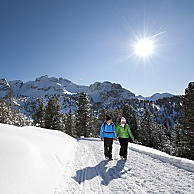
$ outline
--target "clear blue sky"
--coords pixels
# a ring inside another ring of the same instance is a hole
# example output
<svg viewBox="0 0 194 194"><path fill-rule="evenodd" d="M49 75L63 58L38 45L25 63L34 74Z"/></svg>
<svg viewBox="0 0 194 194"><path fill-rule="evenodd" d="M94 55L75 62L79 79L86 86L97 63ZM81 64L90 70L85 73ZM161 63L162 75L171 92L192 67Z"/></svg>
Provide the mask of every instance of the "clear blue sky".
<svg viewBox="0 0 194 194"><path fill-rule="evenodd" d="M24 81L35 80L35 78L46 74L50 76L61 77L66 78L76 83L84 85L89 85L97 81L109 81L119 83L126 88L138 95L149 96L157 92L169 92L173 94L183 94L186 87L189 81L194 81L194 0L144 0L59 0L0 0L0 77L4 77L10 80L14 80L19 79ZM137 35L142 36L145 30L148 36L163 32L155 43L155 52L149 60L145 61L140 60L135 56L130 56L132 52L131 45Z"/></svg>

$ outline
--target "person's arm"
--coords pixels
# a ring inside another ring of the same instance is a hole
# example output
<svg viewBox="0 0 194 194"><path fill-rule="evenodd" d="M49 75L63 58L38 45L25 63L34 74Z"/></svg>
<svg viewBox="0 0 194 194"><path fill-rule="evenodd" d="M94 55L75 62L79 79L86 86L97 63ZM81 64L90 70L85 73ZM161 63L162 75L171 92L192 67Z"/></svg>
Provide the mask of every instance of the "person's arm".
<svg viewBox="0 0 194 194"><path fill-rule="evenodd" d="M115 125L113 126L114 138L116 141L117 139L117 135Z"/></svg>
<svg viewBox="0 0 194 194"><path fill-rule="evenodd" d="M101 126L100 135L100 139L103 140L103 136L104 126L104 122Z"/></svg>
<svg viewBox="0 0 194 194"><path fill-rule="evenodd" d="M119 132L119 124L116 128L116 133L118 137L119 133L118 135Z"/></svg>
<svg viewBox="0 0 194 194"><path fill-rule="evenodd" d="M131 138L133 142L135 142L134 137L130 129L129 125L128 124L128 133Z"/></svg>

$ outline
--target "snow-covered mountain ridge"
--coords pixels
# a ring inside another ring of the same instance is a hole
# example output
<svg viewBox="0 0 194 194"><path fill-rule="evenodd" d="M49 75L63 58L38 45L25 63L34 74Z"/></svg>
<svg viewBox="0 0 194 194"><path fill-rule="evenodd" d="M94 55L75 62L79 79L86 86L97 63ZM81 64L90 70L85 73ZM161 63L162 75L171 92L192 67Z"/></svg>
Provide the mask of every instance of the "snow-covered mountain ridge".
<svg viewBox="0 0 194 194"><path fill-rule="evenodd" d="M157 93L151 96L152 97L147 97L137 96L128 90L123 88L120 84L112 83L107 81L103 82L96 82L90 86L86 86L78 85L66 79L62 78L49 77L46 75L35 79L35 81L29 81L24 83L24 82L20 80L8 81L4 78L0 79L0 97L5 96L11 90L14 96L22 96L29 97L33 98L42 97L46 95L50 96L53 95L64 95L68 94L69 95L78 94L82 92L86 92L91 98L95 102L103 102L111 98L123 99L127 99L136 98L144 100L150 100L154 101L160 99L168 97L173 97L174 95L167 93L161 94Z"/></svg>
<svg viewBox="0 0 194 194"><path fill-rule="evenodd" d="M176 96L169 93L160 93L162 94L158 93L157 93L153 94L153 95L149 97L144 97L140 95L136 97L141 100L156 101L156 100L166 98L172 97Z"/></svg>
<svg viewBox="0 0 194 194"><path fill-rule="evenodd" d="M103 108L107 110L116 109L121 107L121 105L126 104L131 105L136 111L140 115L142 115L142 110L144 113L145 106L153 114L157 123L162 124L166 123L166 126L171 126L173 127L178 117L180 112L179 104L179 97L167 93L161 94L155 94L149 98L140 96L135 96L135 94L128 90L124 88L119 84L113 83L107 81L103 82L96 82L90 86L86 86L78 85L66 79L62 78L49 77L46 75L35 79L34 81L23 82L20 80L8 81L5 79L0 79L0 97L11 97L12 99L7 101L9 102L12 101L13 105L18 108L24 114L31 117L34 113L38 103L37 98L43 98L47 103L49 98L54 95L58 96L61 102L62 108L62 113L67 113L71 108L75 112L77 108L77 102L79 98L79 94L83 92L87 93L90 100L91 106L93 110L97 111Z"/></svg>

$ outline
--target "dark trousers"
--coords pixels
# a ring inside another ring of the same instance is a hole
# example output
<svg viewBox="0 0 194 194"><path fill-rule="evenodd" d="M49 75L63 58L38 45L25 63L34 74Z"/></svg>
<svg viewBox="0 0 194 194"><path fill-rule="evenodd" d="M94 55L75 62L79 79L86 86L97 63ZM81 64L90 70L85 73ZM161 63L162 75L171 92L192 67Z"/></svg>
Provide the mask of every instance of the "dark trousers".
<svg viewBox="0 0 194 194"><path fill-rule="evenodd" d="M104 137L104 153L105 157L109 157L107 158L112 159L112 150L113 138L110 138Z"/></svg>
<svg viewBox="0 0 194 194"><path fill-rule="evenodd" d="M120 151L119 155L125 157L123 158L127 158L127 154L128 144L128 140L130 139L126 138L119 138L120 145L121 147L120 146Z"/></svg>

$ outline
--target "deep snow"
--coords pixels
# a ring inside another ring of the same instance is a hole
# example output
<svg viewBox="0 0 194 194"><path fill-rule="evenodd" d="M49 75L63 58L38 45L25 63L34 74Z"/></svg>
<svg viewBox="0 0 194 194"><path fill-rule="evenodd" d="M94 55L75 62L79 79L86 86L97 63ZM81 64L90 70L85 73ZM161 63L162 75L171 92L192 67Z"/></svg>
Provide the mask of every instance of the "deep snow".
<svg viewBox="0 0 194 194"><path fill-rule="evenodd" d="M103 151L103 143L99 139L89 138L84 138L77 140L61 132L52 130L42 129L34 127L16 127L8 125L0 124L0 193L5 194L53 194L76 193L168 193L194 193L194 162L189 160L170 156L168 154L142 146L134 144L129 144L128 157L128 161L120 160L118 155L119 151L119 143L114 141L113 150L114 161L110 161L104 160Z"/></svg>
<svg viewBox="0 0 194 194"><path fill-rule="evenodd" d="M61 178L65 172L63 171L63 167L71 164L74 160L74 154L76 149L77 141L64 133L52 130L42 129L34 127L17 127L8 125L0 124L0 193L5 194L53 194L55 189L59 185Z"/></svg>

